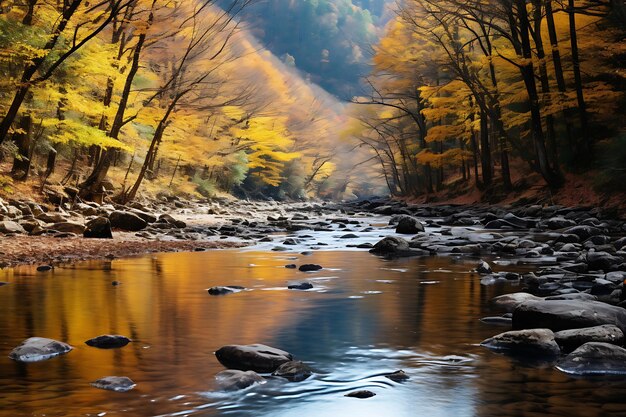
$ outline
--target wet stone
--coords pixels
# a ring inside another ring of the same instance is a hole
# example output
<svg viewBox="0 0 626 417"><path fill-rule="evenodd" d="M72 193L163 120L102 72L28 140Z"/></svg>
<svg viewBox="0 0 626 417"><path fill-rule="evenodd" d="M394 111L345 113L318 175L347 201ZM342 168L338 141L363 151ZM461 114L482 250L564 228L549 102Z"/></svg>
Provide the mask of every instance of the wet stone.
<svg viewBox="0 0 626 417"><path fill-rule="evenodd" d="M126 377L112 376L101 378L91 383L91 385L97 388L117 392L126 392L132 390L136 385L130 378Z"/></svg>
<svg viewBox="0 0 626 417"><path fill-rule="evenodd" d="M250 370L261 373L272 373L282 364L293 360L293 356L289 353L272 347L260 344L254 344L252 345L229 345L222 347L215 353L216 357L221 364L230 369L246 371Z"/></svg>
<svg viewBox="0 0 626 417"><path fill-rule="evenodd" d="M383 376L395 382L401 382L405 381L409 379L409 377L403 370L399 370L392 373Z"/></svg>
<svg viewBox="0 0 626 417"><path fill-rule="evenodd" d="M245 287L239 286L214 286L216 287L212 287L207 290L210 295L215 295L213 296L221 295L225 295L239 292L245 289Z"/></svg>
<svg viewBox="0 0 626 417"><path fill-rule="evenodd" d="M218 373L215 377L219 388L224 391L233 391L245 389L257 384L265 383L267 381L261 376L253 371L227 370Z"/></svg>
<svg viewBox="0 0 626 417"><path fill-rule="evenodd" d="M292 382L300 382L305 380L310 377L313 373L311 369L301 361L291 361L283 364L276 369L272 374L274 376L278 376L286 379Z"/></svg>
<svg viewBox="0 0 626 417"><path fill-rule="evenodd" d="M307 282L305 283L303 283L288 285L288 289L295 290L305 290L312 289L313 287L313 285Z"/></svg>
<svg viewBox="0 0 626 417"><path fill-rule="evenodd" d="M68 344L52 339L37 337L32 337L25 340L9 354L9 358L19 362L35 362L47 360L70 352L73 348Z"/></svg>
<svg viewBox="0 0 626 417"><path fill-rule="evenodd" d="M364 399L370 398L375 396L376 394L368 390L361 390L357 391L354 391L347 394L345 394L345 397Z"/></svg>
<svg viewBox="0 0 626 417"><path fill-rule="evenodd" d="M132 340L122 335L100 335L100 336L90 339L85 342L88 346L95 347L103 349L107 349L118 348L126 346Z"/></svg>
<svg viewBox="0 0 626 417"><path fill-rule="evenodd" d="M595 375L626 375L626 349L608 343L594 342L590 342L581 346L558 362L556 368L567 374L584 376Z"/></svg>
<svg viewBox="0 0 626 417"><path fill-rule="evenodd" d="M313 264L304 264L299 267L299 271L306 272L318 271L322 269L323 269L323 267L319 265Z"/></svg>

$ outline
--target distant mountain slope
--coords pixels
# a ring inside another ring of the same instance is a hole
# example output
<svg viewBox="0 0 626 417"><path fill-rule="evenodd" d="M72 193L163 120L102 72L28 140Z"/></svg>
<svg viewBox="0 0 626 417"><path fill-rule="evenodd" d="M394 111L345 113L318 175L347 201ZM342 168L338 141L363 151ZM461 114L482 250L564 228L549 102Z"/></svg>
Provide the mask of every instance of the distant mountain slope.
<svg viewBox="0 0 626 417"><path fill-rule="evenodd" d="M385 21L385 6L394 0L263 0L248 7L242 17L259 40L270 50L288 64L296 67L307 74L311 81L321 86L331 93L343 99L348 99L359 93L359 78L367 74L370 56L370 45L378 40L379 30Z"/></svg>

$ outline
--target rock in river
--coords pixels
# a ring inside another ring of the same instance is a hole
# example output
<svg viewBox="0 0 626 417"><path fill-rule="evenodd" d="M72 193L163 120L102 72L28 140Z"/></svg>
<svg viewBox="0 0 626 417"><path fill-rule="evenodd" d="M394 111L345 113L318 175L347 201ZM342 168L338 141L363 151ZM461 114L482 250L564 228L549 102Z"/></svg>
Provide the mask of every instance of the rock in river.
<svg viewBox="0 0 626 417"><path fill-rule="evenodd" d="M100 348L105 349L118 348L126 346L132 340L125 336L119 335L100 335L100 336L90 339L85 342L88 346Z"/></svg>
<svg viewBox="0 0 626 417"><path fill-rule="evenodd" d="M312 289L313 287L313 285L307 282L304 283L288 285L288 289L295 290L305 290Z"/></svg>
<svg viewBox="0 0 626 417"><path fill-rule="evenodd" d="M597 326L607 324L611 324L620 328L622 332L626 331L626 309L595 301L565 300L541 300L524 302L513 311L513 329L546 328L556 331Z"/></svg>
<svg viewBox="0 0 626 417"><path fill-rule="evenodd" d="M531 329L529 330L511 331L499 334L480 343L480 345L493 350L516 355L531 356L558 356L561 350L555 340L554 333L548 329Z"/></svg>
<svg viewBox="0 0 626 417"><path fill-rule="evenodd" d="M398 218L398 223L396 229L396 233L401 234L408 234L412 235L420 233L425 231L424 227L420 221L410 216L402 216Z"/></svg>
<svg viewBox="0 0 626 417"><path fill-rule="evenodd" d="M346 396L344 397L349 397L353 398L364 399L370 398L376 395L376 394L368 390L361 390L357 391L354 391L344 395Z"/></svg>
<svg viewBox="0 0 626 417"><path fill-rule="evenodd" d="M228 345L220 348L215 354L219 362L227 368L245 371L250 370L261 373L269 373L273 372L280 366L285 363L293 360L293 356L289 353L275 348L260 344L255 344L251 345Z"/></svg>
<svg viewBox="0 0 626 417"><path fill-rule="evenodd" d="M401 257L420 256L429 253L419 250L410 248L409 242L404 239L391 236L387 236L377 243L374 246L369 252L375 255L389 257Z"/></svg>
<svg viewBox="0 0 626 417"><path fill-rule="evenodd" d="M409 377L403 370L399 370L392 373L384 375L387 378L395 382L401 382L405 381L409 379Z"/></svg>
<svg viewBox="0 0 626 417"><path fill-rule="evenodd" d="M597 342L608 343L621 346L624 341L624 333L617 327L613 325L604 325L586 328L565 330L555 333L555 339L561 348L563 352L571 352L587 342Z"/></svg>
<svg viewBox="0 0 626 417"><path fill-rule="evenodd" d="M479 263L476 268L476 272L480 274L490 274L493 272L491 267L486 261L482 260Z"/></svg>
<svg viewBox="0 0 626 417"><path fill-rule="evenodd" d="M225 295L234 293L239 292L245 289L245 287L239 286L216 286L208 289L208 293L211 295Z"/></svg>
<svg viewBox="0 0 626 417"><path fill-rule="evenodd" d="M126 377L113 376L109 376L97 380L91 383L91 385L97 388L107 390L118 392L126 392L132 390L136 385L130 378Z"/></svg>
<svg viewBox="0 0 626 417"><path fill-rule="evenodd" d="M32 337L25 340L9 354L9 358L21 362L34 362L46 360L61 355L65 354L72 350L72 346L62 342L51 339L38 337Z"/></svg>
<svg viewBox="0 0 626 417"><path fill-rule="evenodd" d="M611 344L598 342L590 342L583 345L558 362L557 369L568 374L577 375L626 375L626 349Z"/></svg>
<svg viewBox="0 0 626 417"><path fill-rule="evenodd" d="M215 377L219 388L224 391L233 391L245 389L253 385L265 383L267 381L261 376L253 371L227 370L218 373Z"/></svg>
<svg viewBox="0 0 626 417"><path fill-rule="evenodd" d="M491 301L492 305L507 312L513 312L517 306L527 301L534 300L541 300L541 298L528 293L519 292L517 293L507 294L495 297Z"/></svg>
<svg viewBox="0 0 626 417"><path fill-rule="evenodd" d="M292 382L300 382L305 380L312 375L312 370L306 365L300 361L291 361L283 364L276 369L272 374L273 376L277 376L285 378Z"/></svg>
<svg viewBox="0 0 626 417"><path fill-rule="evenodd" d="M299 271L305 272L309 272L316 271L323 269L323 267L319 265L313 264L304 264L299 267Z"/></svg>

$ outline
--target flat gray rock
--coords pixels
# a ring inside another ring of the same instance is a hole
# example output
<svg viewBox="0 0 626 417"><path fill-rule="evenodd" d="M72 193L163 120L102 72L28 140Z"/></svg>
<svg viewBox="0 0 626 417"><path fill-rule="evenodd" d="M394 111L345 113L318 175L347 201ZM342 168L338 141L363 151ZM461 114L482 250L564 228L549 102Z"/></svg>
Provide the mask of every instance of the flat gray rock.
<svg viewBox="0 0 626 417"><path fill-rule="evenodd" d="M558 362L557 369L568 374L585 376L588 375L626 375L626 349L611 344L598 342L590 342L581 346Z"/></svg>
<svg viewBox="0 0 626 417"><path fill-rule="evenodd" d="M253 385L265 383L267 381L261 376L253 371L230 370L226 370L217 374L215 378L220 389L224 391L233 391L245 389Z"/></svg>
<svg viewBox="0 0 626 417"><path fill-rule="evenodd" d="M522 292L517 292L519 293L514 293L502 295L496 297L491 300L491 304L495 307L503 310L507 312L513 312L517 306L527 301L536 300L541 300L541 298L531 294Z"/></svg>
<svg viewBox="0 0 626 417"><path fill-rule="evenodd" d="M130 378L126 377L113 376L109 376L96 380L90 384L95 387L100 389L113 391L118 392L126 392L132 390L136 385Z"/></svg>
<svg viewBox="0 0 626 417"><path fill-rule="evenodd" d="M587 342L597 342L608 343L621 346L624 342L624 333L617 327L613 325L604 325L586 328L565 330L555 333L555 339L561 348L563 352L571 352Z"/></svg>
<svg viewBox="0 0 626 417"><path fill-rule="evenodd" d="M519 305L513 312L513 329L546 328L556 331L597 326L607 324L615 325L624 332L626 328L626 309L595 301L565 300L541 300L537 301L528 301Z"/></svg>
<svg viewBox="0 0 626 417"><path fill-rule="evenodd" d="M480 345L492 350L516 355L527 356L558 356L561 350L555 340L554 333L548 329L530 329L528 330L511 331L499 334L491 338L482 341Z"/></svg>
<svg viewBox="0 0 626 417"><path fill-rule="evenodd" d="M52 339L37 337L32 337L25 340L9 354L9 358L19 362L35 362L47 360L70 352L73 348L68 344Z"/></svg>
<svg viewBox="0 0 626 417"><path fill-rule="evenodd" d="M254 344L250 345L228 345L220 348L215 354L219 362L227 368L245 371L253 371L261 373L269 373L273 372L280 366L285 363L293 360L293 356L289 353L272 347L260 344Z"/></svg>

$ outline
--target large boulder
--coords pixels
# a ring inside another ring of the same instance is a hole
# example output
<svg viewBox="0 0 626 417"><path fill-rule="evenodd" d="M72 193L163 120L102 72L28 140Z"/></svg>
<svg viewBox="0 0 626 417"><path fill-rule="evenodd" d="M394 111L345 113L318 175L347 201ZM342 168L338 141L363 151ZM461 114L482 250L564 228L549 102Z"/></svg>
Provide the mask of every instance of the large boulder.
<svg viewBox="0 0 626 417"><path fill-rule="evenodd" d="M560 355L560 349L555 340L554 333L548 329L529 329L525 330L511 331L499 334L491 338L482 341L480 345L492 350L515 355L528 356L554 357Z"/></svg>
<svg viewBox="0 0 626 417"><path fill-rule="evenodd" d="M587 342L597 342L608 343L622 346L624 342L624 333L617 327L613 325L604 325L587 328L564 330L555 333L555 339L561 348L563 352L571 352Z"/></svg>
<svg viewBox="0 0 626 417"><path fill-rule="evenodd" d="M219 388L224 391L233 391L245 389L253 385L265 383L267 381L261 376L253 371L230 370L226 370L218 373L215 377Z"/></svg>
<svg viewBox="0 0 626 417"><path fill-rule="evenodd" d="M289 353L275 348L260 344L255 344L251 345L228 345L220 348L215 354L219 362L227 368L245 371L250 370L261 373L269 373L273 372L280 366L285 363L293 360L293 356Z"/></svg>
<svg viewBox="0 0 626 417"><path fill-rule="evenodd" d="M626 349L608 343L594 342L590 342L581 346L558 362L557 369L568 374L585 376L586 375L626 375Z"/></svg>
<svg viewBox="0 0 626 417"><path fill-rule="evenodd" d="M305 380L312 375L312 370L306 365L300 361L291 361L283 364L276 369L272 374L274 376L278 376L286 379L292 382L300 382Z"/></svg>
<svg viewBox="0 0 626 417"><path fill-rule="evenodd" d="M98 217L91 220L87 223L85 231L83 233L84 238L92 238L111 239L113 238L111 224L108 218L104 217Z"/></svg>
<svg viewBox="0 0 626 417"><path fill-rule="evenodd" d="M100 348L105 349L118 348L126 346L132 340L125 336L119 335L100 335L100 336L90 339L85 342L88 346Z"/></svg>
<svg viewBox="0 0 626 417"><path fill-rule="evenodd" d="M32 337L25 340L9 354L9 358L19 362L36 362L50 359L54 357L68 353L73 349L70 345L53 339L37 337Z"/></svg>
<svg viewBox="0 0 626 417"><path fill-rule="evenodd" d="M370 253L381 256L390 257L398 257L421 256L428 253L424 251L410 248L409 242L404 239L397 237L389 236L382 239L382 240L375 244L373 248L369 250Z"/></svg>
<svg viewBox="0 0 626 417"><path fill-rule="evenodd" d="M524 302L513 311L513 329L548 328L555 331L597 326L607 324L618 326L622 331L626 331L626 309L595 301L565 300L540 300Z"/></svg>
<svg viewBox="0 0 626 417"><path fill-rule="evenodd" d="M61 222L59 223L55 223L47 227L49 229L64 233L73 233L78 235L83 234L86 228L84 225L78 223L70 222Z"/></svg>
<svg viewBox="0 0 626 417"><path fill-rule="evenodd" d="M495 307L503 310L507 312L513 312L517 306L527 301L541 300L541 298L531 294L522 292L507 294L495 297L491 300L491 304Z"/></svg>
<svg viewBox="0 0 626 417"><path fill-rule="evenodd" d="M0 221L0 233L17 233L19 234L26 233L26 230L18 223L13 221L7 220L3 221Z"/></svg>
<svg viewBox="0 0 626 417"><path fill-rule="evenodd" d="M587 254L587 265L590 270L598 270L609 271L617 268L623 261L623 259L617 256L614 256L606 252L598 252L594 251Z"/></svg>
<svg viewBox="0 0 626 417"><path fill-rule="evenodd" d="M401 234L408 234L413 235L425 231L424 227L420 221L410 216L402 216L398 219L398 223L396 229L396 233Z"/></svg>
<svg viewBox="0 0 626 417"><path fill-rule="evenodd" d="M137 215L133 213L124 211L114 211L109 215L109 219L113 228L118 228L122 230L129 231L139 231L147 227L147 222L143 219Z"/></svg>
<svg viewBox="0 0 626 417"><path fill-rule="evenodd" d="M118 392L126 392L132 390L136 385L130 378L126 377L113 376L109 376L97 380L91 383L91 385L97 388L107 390Z"/></svg>

